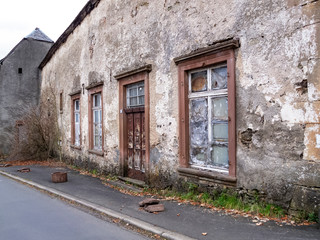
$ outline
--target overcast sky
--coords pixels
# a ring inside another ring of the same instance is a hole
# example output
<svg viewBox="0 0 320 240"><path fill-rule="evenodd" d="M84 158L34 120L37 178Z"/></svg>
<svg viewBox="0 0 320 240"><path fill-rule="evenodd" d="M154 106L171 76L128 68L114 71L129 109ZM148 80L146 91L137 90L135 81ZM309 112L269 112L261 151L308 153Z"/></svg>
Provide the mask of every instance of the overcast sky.
<svg viewBox="0 0 320 240"><path fill-rule="evenodd" d="M55 42L74 19L81 10L84 7L88 0L13 0L0 0L0 59L6 56L24 37L28 35L37 27Z"/></svg>

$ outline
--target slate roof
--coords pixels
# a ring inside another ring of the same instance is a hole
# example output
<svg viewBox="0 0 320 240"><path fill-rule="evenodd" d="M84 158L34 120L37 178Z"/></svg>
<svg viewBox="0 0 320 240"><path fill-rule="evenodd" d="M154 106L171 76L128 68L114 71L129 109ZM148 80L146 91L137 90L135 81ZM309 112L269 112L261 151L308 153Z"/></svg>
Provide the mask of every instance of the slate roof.
<svg viewBox="0 0 320 240"><path fill-rule="evenodd" d="M34 28L36 29L31 33L22 39L3 59L0 59L0 65L2 65L2 64L5 60L17 47L24 39L33 39L39 41L43 41L53 43L53 40L52 40L46 35L38 28Z"/></svg>
<svg viewBox="0 0 320 240"><path fill-rule="evenodd" d="M46 35L38 28L37 27L34 31L24 38L27 39L29 38L41 41L52 42L54 41L52 40Z"/></svg>

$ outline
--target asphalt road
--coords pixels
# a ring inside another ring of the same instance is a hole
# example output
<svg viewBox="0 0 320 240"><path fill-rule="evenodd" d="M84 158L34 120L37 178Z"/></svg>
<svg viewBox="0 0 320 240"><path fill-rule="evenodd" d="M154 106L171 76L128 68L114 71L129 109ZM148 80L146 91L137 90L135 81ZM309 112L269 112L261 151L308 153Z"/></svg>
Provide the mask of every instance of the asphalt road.
<svg viewBox="0 0 320 240"><path fill-rule="evenodd" d="M147 238L136 233L131 232L116 225L102 220L73 207L57 199L51 197L38 191L0 175L0 240L76 240L98 240L102 239L106 240L139 240Z"/></svg>

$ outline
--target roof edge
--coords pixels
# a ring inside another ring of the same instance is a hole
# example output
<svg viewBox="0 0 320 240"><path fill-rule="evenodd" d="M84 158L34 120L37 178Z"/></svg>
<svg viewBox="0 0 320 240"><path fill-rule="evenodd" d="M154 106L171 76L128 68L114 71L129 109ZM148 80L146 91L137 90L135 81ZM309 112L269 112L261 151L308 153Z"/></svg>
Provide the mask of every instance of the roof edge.
<svg viewBox="0 0 320 240"><path fill-rule="evenodd" d="M0 60L0 64L2 65L3 63L15 50L24 40L26 40L24 37L23 39L19 41L20 42L16 44L5 57Z"/></svg>
<svg viewBox="0 0 320 240"><path fill-rule="evenodd" d="M174 58L173 60L175 63L177 65L186 60L188 60L192 58L195 58L202 55L214 53L213 52L229 49L233 49L241 47L240 46L240 44L239 39L229 38L230 39L220 40L215 42L211 44L207 47L197 49L187 54Z"/></svg>
<svg viewBox="0 0 320 240"><path fill-rule="evenodd" d="M62 44L66 42L68 38L73 32L82 22L86 17L86 16L90 14L92 10L96 8L100 2L100 0L89 0L87 3L72 22L69 26L52 46L43 60L39 66L41 70L50 60L55 53L60 47Z"/></svg>

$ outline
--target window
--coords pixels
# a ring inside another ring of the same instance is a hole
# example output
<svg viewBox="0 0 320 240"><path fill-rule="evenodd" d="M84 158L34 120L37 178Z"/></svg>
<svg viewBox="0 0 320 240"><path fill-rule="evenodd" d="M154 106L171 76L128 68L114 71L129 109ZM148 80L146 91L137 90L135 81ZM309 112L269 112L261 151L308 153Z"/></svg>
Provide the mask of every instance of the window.
<svg viewBox="0 0 320 240"><path fill-rule="evenodd" d="M75 121L74 122L75 133L75 138L74 145L76 146L80 146L80 100L78 99L74 101L74 117Z"/></svg>
<svg viewBox="0 0 320 240"><path fill-rule="evenodd" d="M93 115L93 148L97 150L102 150L102 116L101 97L101 93L97 93L92 96L93 100L93 105L92 109Z"/></svg>
<svg viewBox="0 0 320 240"><path fill-rule="evenodd" d="M144 96L144 82L140 82L140 83L128 85L126 88L127 90L127 107L129 108L141 106L144 106L145 99Z"/></svg>
<svg viewBox="0 0 320 240"><path fill-rule="evenodd" d="M81 103L80 98L80 93L77 93L69 96L71 96L71 146L75 148L80 148L81 144L81 122L80 115L81 117L80 110Z"/></svg>
<svg viewBox="0 0 320 240"><path fill-rule="evenodd" d="M63 92L60 92L59 98L59 102L60 104L59 105L60 113L63 113Z"/></svg>
<svg viewBox="0 0 320 240"><path fill-rule="evenodd" d="M226 63L208 68L195 70L188 72L188 80L189 124L190 152L189 161L190 165L201 168L216 168L222 171L226 171L229 167L228 150L228 108L227 73L227 68Z"/></svg>
<svg viewBox="0 0 320 240"><path fill-rule="evenodd" d="M235 138L236 134L235 123L235 79L234 48L239 46L238 40L229 40L224 43L219 43L215 46L174 59L179 69L179 153L180 151L179 161L180 165L179 172L183 174L194 174L212 178L219 176L227 181L234 182L236 174L236 145ZM226 50L221 50L224 44Z"/></svg>
<svg viewBox="0 0 320 240"><path fill-rule="evenodd" d="M99 83L85 88L89 91L89 117L89 152L95 154L102 156L104 155L103 152L104 137L103 128L103 96L102 92L103 88L103 82Z"/></svg>

